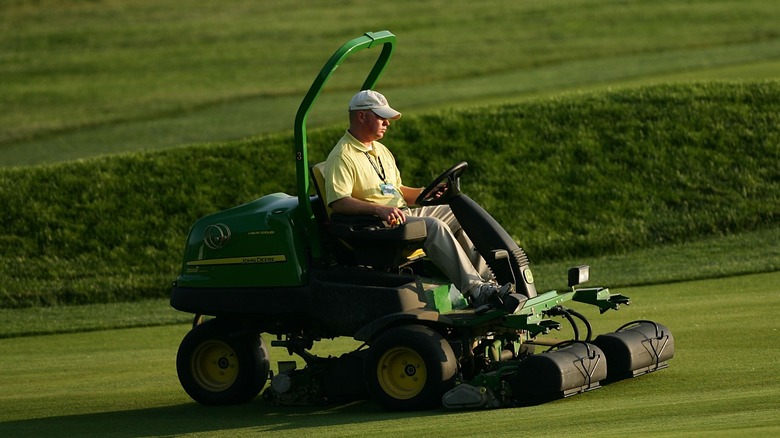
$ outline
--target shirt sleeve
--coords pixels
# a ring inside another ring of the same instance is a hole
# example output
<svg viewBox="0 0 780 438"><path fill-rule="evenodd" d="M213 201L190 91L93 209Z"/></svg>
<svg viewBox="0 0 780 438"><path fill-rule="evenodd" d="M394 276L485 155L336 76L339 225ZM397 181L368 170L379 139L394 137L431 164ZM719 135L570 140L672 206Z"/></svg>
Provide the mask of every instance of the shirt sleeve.
<svg viewBox="0 0 780 438"><path fill-rule="evenodd" d="M343 155L338 155L330 158L326 161L325 173L326 199L328 205L340 199L352 196L355 180L354 164Z"/></svg>

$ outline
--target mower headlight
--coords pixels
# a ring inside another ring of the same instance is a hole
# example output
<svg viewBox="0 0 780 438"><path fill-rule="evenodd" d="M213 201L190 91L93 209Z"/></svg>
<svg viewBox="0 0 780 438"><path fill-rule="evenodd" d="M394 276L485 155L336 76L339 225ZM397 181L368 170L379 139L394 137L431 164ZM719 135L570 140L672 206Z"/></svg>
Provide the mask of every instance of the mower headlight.
<svg viewBox="0 0 780 438"><path fill-rule="evenodd" d="M570 268L568 272L568 285L570 288L583 283L587 282L589 279L589 265L581 265L581 266Z"/></svg>

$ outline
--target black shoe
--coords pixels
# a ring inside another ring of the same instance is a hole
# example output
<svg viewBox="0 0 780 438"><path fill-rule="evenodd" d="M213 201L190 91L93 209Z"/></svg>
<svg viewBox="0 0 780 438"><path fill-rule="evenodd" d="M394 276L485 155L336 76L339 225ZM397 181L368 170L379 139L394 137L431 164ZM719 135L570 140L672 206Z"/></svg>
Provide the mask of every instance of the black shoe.
<svg viewBox="0 0 780 438"><path fill-rule="evenodd" d="M515 292L514 284L509 283L499 286L494 283L483 283L477 290L477 295L471 297L472 306L478 308L482 306L487 305L498 307L502 305L506 297Z"/></svg>

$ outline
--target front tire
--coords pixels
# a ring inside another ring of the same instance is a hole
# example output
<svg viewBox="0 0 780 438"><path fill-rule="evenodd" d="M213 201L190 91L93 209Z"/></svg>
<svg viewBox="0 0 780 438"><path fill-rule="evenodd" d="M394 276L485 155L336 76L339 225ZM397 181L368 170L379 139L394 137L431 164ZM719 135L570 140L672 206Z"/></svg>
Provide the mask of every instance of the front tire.
<svg viewBox="0 0 780 438"><path fill-rule="evenodd" d="M457 362L451 346L439 333L428 327L417 325L410 325L393 328L380 335L368 351L365 374L369 391L375 400L387 410L416 410L440 407L443 394L452 387L457 370Z"/></svg>
<svg viewBox="0 0 780 438"><path fill-rule="evenodd" d="M179 379L186 393L196 402L206 405L225 405L243 403L253 399L260 391L266 383L270 367L268 348L259 334L248 334L236 333L233 326L215 318L193 328L181 342L177 356L177 371Z"/></svg>

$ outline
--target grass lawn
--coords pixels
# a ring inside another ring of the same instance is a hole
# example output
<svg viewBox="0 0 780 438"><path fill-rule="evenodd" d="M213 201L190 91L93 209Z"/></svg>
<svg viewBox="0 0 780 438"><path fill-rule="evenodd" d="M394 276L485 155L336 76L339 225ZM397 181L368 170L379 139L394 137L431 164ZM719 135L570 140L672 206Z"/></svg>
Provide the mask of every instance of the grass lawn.
<svg viewBox="0 0 780 438"><path fill-rule="evenodd" d="M54 163L99 155L252 137L247 143L265 144L259 134L289 132L299 102L324 61L342 43L367 31L388 29L398 36L396 51L379 85L411 125L438 110L473 108L460 124L477 118L483 106L524 101L541 109L585 91L708 80L744 81L780 78L780 3L763 0L620 1L564 0L529 2L450 0L342 3L314 0L294 9L285 1L111 0L3 0L0 9L0 167ZM566 267L587 263L592 267L591 285L603 285L632 298L632 305L601 315L589 307L571 304L590 318L596 333L610 332L629 320L654 319L672 329L676 353L667 370L545 405L487 411L388 413L369 401L330 406L276 407L260 400L232 407L203 407L192 401L178 384L175 353L192 320L160 298L102 304L0 309L0 437L33 436L253 436L270 432L277 436L545 436L687 437L780 436L780 353L776 312L780 307L780 232L770 208L761 210L765 221L745 232L737 227L631 252L616 250L603 257L547 261L533 267L539 290L562 289ZM159 268L159 260L178 260L184 226L174 234L159 225L184 211L174 202L153 203L153 195L200 205L184 222L211 211L213 198L232 206L233 201L198 190L177 191L175 184L158 181L205 180L264 193L265 174L213 166L221 155L240 150L228 145L170 151L178 160L168 161L165 151L140 158L128 155L102 167L83 162L86 175L77 175L66 165L20 169L34 177L9 178L6 226L4 263L6 286L18 275L49 283L36 291L96 289L100 293L137 290L150 269L118 270L126 253ZM703 193L716 194L733 217L760 215L738 203L762 193L761 206L776 205L774 169L750 162L771 162L776 123L757 131L752 122L727 130L701 117L730 112L732 100L707 112L696 108L695 101L663 129L680 127L680 138L707 138L692 122L699 121L716 142L747 148L718 168L712 158L692 161L675 174L684 188L668 189L681 198L683 211ZM369 51L341 67L310 115L309 128L344 124L344 106L377 54ZM600 151L604 139L628 146L639 129L628 129L628 140L609 136L614 121L568 107L556 115L582 123L606 123L572 143L576 152ZM335 356L358 346L351 338L318 342L314 353ZM105 266L77 255L69 245L93 244ZM474 192L489 199L490 188L510 186L474 178ZM408 165L428 154L412 129L409 142L420 147L406 157ZM176 258L163 257L163 237L176 234ZM719 180L694 178L709 162ZM69 222L86 228L89 241L61 224ZM273 347L272 362L291 359L285 350ZM623 203L612 210L584 195L602 211L630 212ZM176 275L160 273L154 284L167 285ZM665 212L655 210L636 215L640 222ZM129 232L116 225L136 213ZM557 227L572 232L572 242L585 233L570 226ZM749 97L776 103L773 92ZM544 135L531 144L559 145ZM131 236L142 236L143 247L128 245ZM709 216L689 223L717 225ZM500 137L503 130L473 129ZM627 188L608 178L602 186ZM65 243L61 254L45 246ZM756 104L737 110L755 115ZM609 176L601 167L590 178ZM747 125L750 142L738 136ZM500 118L486 113L491 128ZM547 134L573 131L566 125ZM266 158L252 168L276 163ZM638 124L656 117L636 116ZM255 149L241 149L255 160ZM36 219L19 219L24 210ZM691 216L704 210L692 204ZM42 208L61 203L63 210ZM495 208L515 208L502 201ZM105 183L105 190L86 190ZM586 209L565 212L586 215ZM21 250L36 252L26 259Z"/></svg>
<svg viewBox="0 0 780 438"><path fill-rule="evenodd" d="M558 0L541 3L494 0L400 1L383 4L311 1L296 9L279 0L258 2L232 1L205 5L197 0L65 2L46 0L38 2L6 1L0 5L0 117L0 166L32 165L133 150L152 150L193 143L212 142L289 130L300 100L324 61L341 44L368 31L387 29L398 35L398 47L379 85L399 109L411 113L485 103L512 102L532 96L579 90L674 81L725 79L767 79L780 77L780 39L775 27L780 15L778 3L761 0L716 0L642 2ZM343 107L362 79L375 55L368 54L342 66L311 116L312 127L343 122Z"/></svg>
<svg viewBox="0 0 780 438"><path fill-rule="evenodd" d="M651 318L668 326L674 334L676 354L668 370L607 386L599 390L538 406L499 410L455 412L443 410L400 414L383 412L371 402L309 407L274 407L259 399L245 405L207 409L191 401L179 386L174 365L177 345L188 329L186 324L82 333L0 339L0 367L5 370L0 379L0 436L143 436L176 435L203 436L249 436L271 431L276 436L412 436L435 435L476 436L489 429L492 436L516 436L520 430L543 436L597 435L604 436L775 436L780 430L780 367L776 342L779 328L774 314L780 303L780 272L752 275L623 289L633 300L633 305L600 316L589 312L596 332L610 331L629 320ZM352 344L349 340L318 344L320 354L336 353ZM272 360L289 360L286 352L273 347Z"/></svg>

